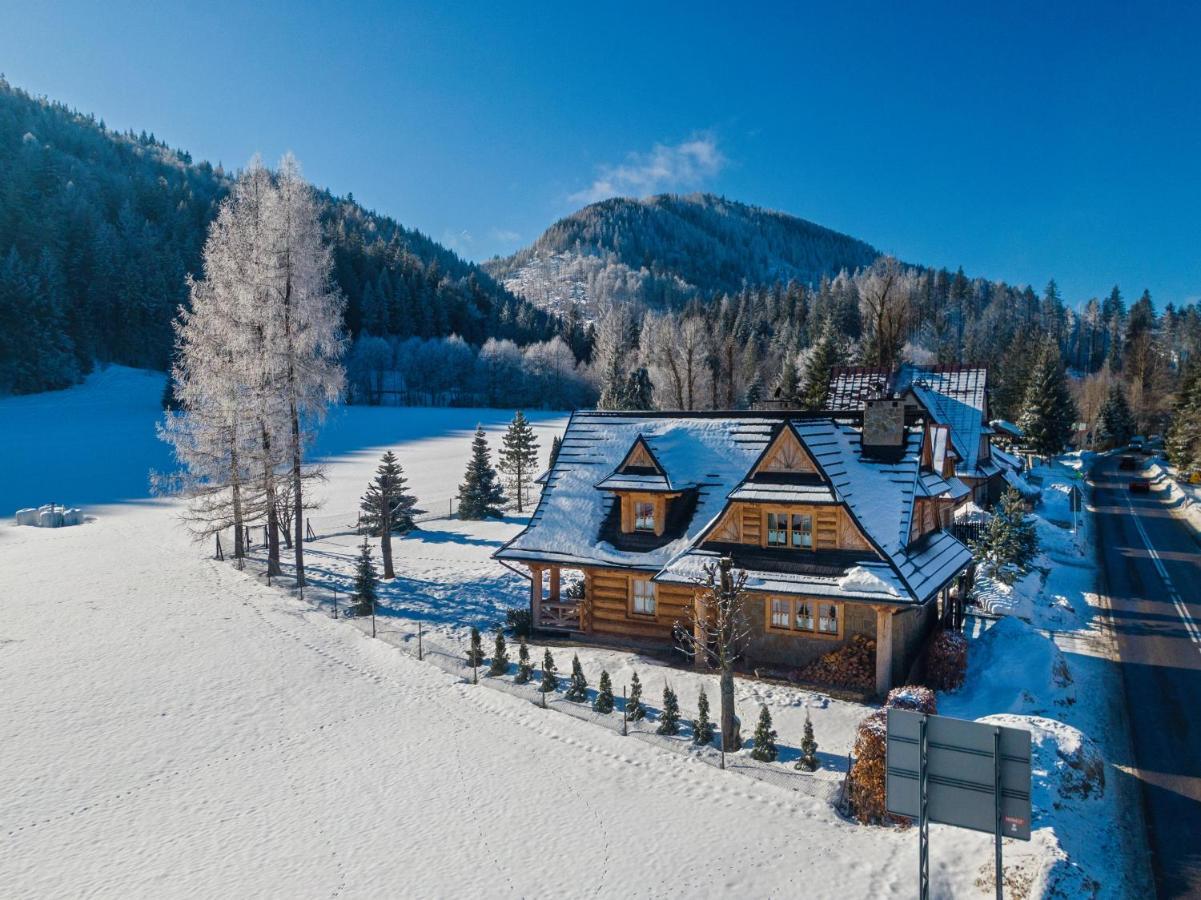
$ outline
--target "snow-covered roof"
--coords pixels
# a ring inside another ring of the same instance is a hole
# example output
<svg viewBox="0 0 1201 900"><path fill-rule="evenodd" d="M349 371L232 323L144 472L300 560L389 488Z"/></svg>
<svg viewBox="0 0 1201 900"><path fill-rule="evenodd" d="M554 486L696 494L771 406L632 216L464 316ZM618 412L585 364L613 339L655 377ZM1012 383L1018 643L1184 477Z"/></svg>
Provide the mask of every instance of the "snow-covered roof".
<svg viewBox="0 0 1201 900"><path fill-rule="evenodd" d="M991 454L992 458L1004 469L1008 469L1016 473L1021 473L1025 467L1024 461L1020 457L1009 453L999 448L994 447Z"/></svg>
<svg viewBox="0 0 1201 900"><path fill-rule="evenodd" d="M921 366L904 363L895 373L879 367L839 367L834 369L829 386L827 404L831 410L861 410L865 400L877 396L901 396L910 391L915 399L937 423L948 426L952 445L959 460L955 470L958 475L975 478L987 477L997 472L980 461L981 437L992 432L987 422L987 367L964 365Z"/></svg>
<svg viewBox="0 0 1201 900"><path fill-rule="evenodd" d="M1001 434L1016 439L1023 439L1025 436L1024 431L1014 423L1003 419L993 419L990 424L995 433Z"/></svg>
<svg viewBox="0 0 1201 900"><path fill-rule="evenodd" d="M968 549L951 535L940 533L909 546L915 497L954 488L940 476L929 482L920 467L923 428L909 428L901 453L882 460L862 453L860 430L851 422L825 416L682 414L623 414L578 411L569 422L558 457L528 528L494 554L501 559L554 562L569 565L610 565L657 571L657 579L692 583L716 552L700 545L704 536L733 501L841 503L882 556L871 553L851 561L871 575L844 583L846 559L837 566L773 565L770 555L757 557L746 569L763 590L899 602L922 601L971 560ZM644 440L669 482L694 485L696 505L690 519L656 545L624 550L611 543L618 538L600 527L613 511L614 494L594 488L617 483L618 469L637 436ZM789 424L820 471L817 476L763 480L750 474L772 438Z"/></svg>
<svg viewBox="0 0 1201 900"><path fill-rule="evenodd" d="M607 490L644 491L655 492L669 492L673 490L671 483L665 475L656 473L638 474L615 472L596 484L596 489Z"/></svg>

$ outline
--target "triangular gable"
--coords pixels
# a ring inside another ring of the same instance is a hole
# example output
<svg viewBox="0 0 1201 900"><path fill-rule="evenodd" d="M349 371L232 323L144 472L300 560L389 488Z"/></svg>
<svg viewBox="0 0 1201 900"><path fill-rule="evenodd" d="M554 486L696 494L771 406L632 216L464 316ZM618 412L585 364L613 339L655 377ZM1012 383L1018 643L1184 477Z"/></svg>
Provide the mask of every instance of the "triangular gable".
<svg viewBox="0 0 1201 900"><path fill-rule="evenodd" d="M791 423L787 423L769 443L749 473L748 479L760 474L797 474L816 475L824 481L829 481L805 446Z"/></svg>
<svg viewBox="0 0 1201 900"><path fill-rule="evenodd" d="M632 470L652 470L657 474L666 476L666 473L643 436L639 434L628 452L615 471L619 473L626 473Z"/></svg>

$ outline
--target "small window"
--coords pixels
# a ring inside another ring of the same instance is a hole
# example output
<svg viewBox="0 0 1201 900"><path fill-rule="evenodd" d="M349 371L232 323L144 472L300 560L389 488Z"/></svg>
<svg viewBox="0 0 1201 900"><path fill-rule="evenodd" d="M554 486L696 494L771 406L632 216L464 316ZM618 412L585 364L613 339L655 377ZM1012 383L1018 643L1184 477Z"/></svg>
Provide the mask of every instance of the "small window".
<svg viewBox="0 0 1201 900"><path fill-rule="evenodd" d="M767 542L769 546L788 546L788 518L787 514L767 513Z"/></svg>
<svg viewBox="0 0 1201 900"><path fill-rule="evenodd" d="M634 526L636 531L655 531L655 512L653 503L646 501L637 501L634 505Z"/></svg>
<svg viewBox="0 0 1201 900"><path fill-rule="evenodd" d="M797 600L795 604L796 612L794 626L797 630L806 631L814 631L814 621L812 604L806 600Z"/></svg>
<svg viewBox="0 0 1201 900"><path fill-rule="evenodd" d="M656 608L655 595L655 586L651 581L644 579L632 579L632 604L634 613L640 615L655 615Z"/></svg>
<svg viewBox="0 0 1201 900"><path fill-rule="evenodd" d="M789 626L790 614L790 600L783 598L771 598L771 624L773 628L787 629Z"/></svg>
<svg viewBox="0 0 1201 900"><path fill-rule="evenodd" d="M813 529L812 516L808 515L794 514L792 518L792 547L804 549L813 549Z"/></svg>
<svg viewBox="0 0 1201 900"><path fill-rule="evenodd" d="M819 603L818 631L827 634L838 634L839 630L838 613L838 608L836 604L830 603Z"/></svg>

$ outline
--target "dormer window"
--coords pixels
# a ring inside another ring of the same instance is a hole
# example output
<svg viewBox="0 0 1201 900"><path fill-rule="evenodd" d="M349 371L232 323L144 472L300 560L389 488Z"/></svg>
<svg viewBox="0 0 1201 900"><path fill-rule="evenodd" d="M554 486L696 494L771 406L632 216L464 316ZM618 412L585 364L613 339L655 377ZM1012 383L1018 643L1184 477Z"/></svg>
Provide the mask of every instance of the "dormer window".
<svg viewBox="0 0 1201 900"><path fill-rule="evenodd" d="M647 532L653 532L656 530L655 519L655 507L654 503L647 501L636 501L634 504L634 527L635 531Z"/></svg>
<svg viewBox="0 0 1201 900"><path fill-rule="evenodd" d="M808 514L802 514L782 512L767 512L767 545L771 547L786 547L809 550L813 549L813 517Z"/></svg>

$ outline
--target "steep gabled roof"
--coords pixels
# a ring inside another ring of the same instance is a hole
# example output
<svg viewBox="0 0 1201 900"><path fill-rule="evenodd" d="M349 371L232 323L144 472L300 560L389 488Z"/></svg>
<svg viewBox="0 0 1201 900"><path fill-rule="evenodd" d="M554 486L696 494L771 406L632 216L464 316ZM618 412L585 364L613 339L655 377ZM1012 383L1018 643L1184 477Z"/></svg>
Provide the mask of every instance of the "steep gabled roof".
<svg viewBox="0 0 1201 900"><path fill-rule="evenodd" d="M671 477L660 462L644 436L639 433L628 451L616 468L595 486L599 490L630 490L656 492L673 492L694 486L690 484L673 484Z"/></svg>

